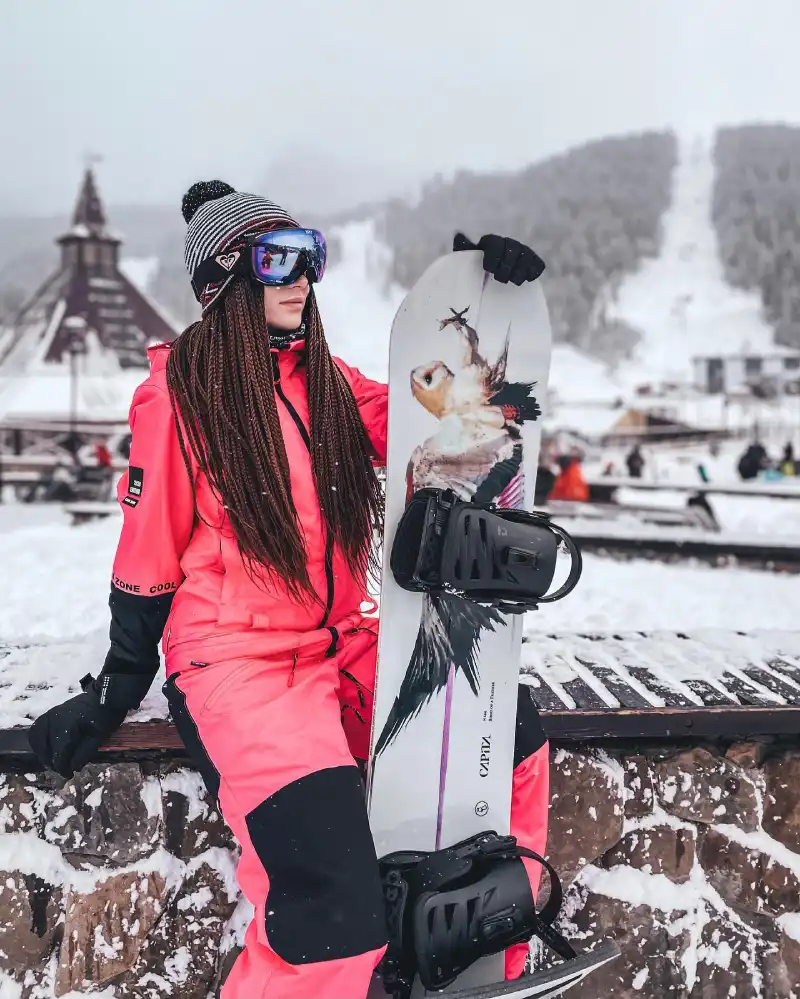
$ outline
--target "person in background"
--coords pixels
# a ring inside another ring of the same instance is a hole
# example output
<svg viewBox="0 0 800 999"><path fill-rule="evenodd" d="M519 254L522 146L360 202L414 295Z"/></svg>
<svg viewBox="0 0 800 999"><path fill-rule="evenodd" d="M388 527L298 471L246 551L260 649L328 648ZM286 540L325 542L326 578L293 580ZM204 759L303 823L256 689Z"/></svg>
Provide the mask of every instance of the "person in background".
<svg viewBox="0 0 800 999"><path fill-rule="evenodd" d="M780 472L786 476L796 476L796 465L793 452L793 443L787 442L784 448L783 453L779 467Z"/></svg>
<svg viewBox="0 0 800 999"><path fill-rule="evenodd" d="M589 500L589 488L582 474L579 457L575 455L563 455L558 458L560 472L550 493L549 499L585 502Z"/></svg>
<svg viewBox="0 0 800 999"><path fill-rule="evenodd" d="M630 478L641 478L643 468L645 464L645 460L641 452L639 444L636 443L626 457L626 464Z"/></svg>
<svg viewBox="0 0 800 999"><path fill-rule="evenodd" d="M758 440L749 445L741 457L737 466L739 474L742 480L746 481L754 479L758 476L759 472L768 467L770 463L766 449Z"/></svg>
<svg viewBox="0 0 800 999"><path fill-rule="evenodd" d="M102 440L95 443L94 456L97 463L98 467L110 469L112 468L112 456L106 444Z"/></svg>

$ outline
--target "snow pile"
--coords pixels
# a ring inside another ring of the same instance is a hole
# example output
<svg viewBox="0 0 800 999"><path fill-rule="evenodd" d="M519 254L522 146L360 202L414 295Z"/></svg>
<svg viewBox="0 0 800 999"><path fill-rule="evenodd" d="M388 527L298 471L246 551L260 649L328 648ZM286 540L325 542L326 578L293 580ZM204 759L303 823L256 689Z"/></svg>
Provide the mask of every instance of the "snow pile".
<svg viewBox="0 0 800 999"><path fill-rule="evenodd" d="M581 582L568 598L526 616L526 632L597 632L666 630L683 632L705 628L736 628L743 631L764 628L791 630L797 627L797 602L800 598L800 577L732 568L722 570L706 566L642 561L620 562L586 554Z"/></svg>
<svg viewBox="0 0 800 999"><path fill-rule="evenodd" d="M711 199L715 172L710 138L682 142L679 148L679 161L674 174L672 203L663 220L664 236L661 254L624 279L607 314L643 332L632 362L620 369L620 378L630 386L643 381L688 380L693 355L728 355L742 351L774 352L772 329L762 316L759 296L733 288L725 281L711 219Z"/></svg>

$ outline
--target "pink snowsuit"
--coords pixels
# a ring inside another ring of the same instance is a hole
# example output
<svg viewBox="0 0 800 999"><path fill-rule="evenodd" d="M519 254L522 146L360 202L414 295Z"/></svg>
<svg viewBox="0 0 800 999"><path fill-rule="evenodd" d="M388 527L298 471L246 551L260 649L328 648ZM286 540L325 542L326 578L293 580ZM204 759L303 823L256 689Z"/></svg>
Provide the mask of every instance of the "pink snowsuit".
<svg viewBox="0 0 800 999"><path fill-rule="evenodd" d="M273 352L277 405L288 458L293 496L306 543L309 571L320 601L294 600L281 585L257 586L246 573L229 522L204 473L193 468L197 509L179 444L166 382L167 344L150 349L151 374L135 393L130 414L132 439L129 468L117 487L125 520L112 570L112 648L133 661L139 645L161 638L168 676L164 688L179 735L242 848L237 880L256 911L240 954L222 991L223 999L336 999L364 997L386 942L384 905L357 761L367 757L377 645L377 620L363 615L375 606L327 534L317 499L311 466L304 345L295 343L291 349ZM523 845L544 853L549 798L547 745L531 701L521 698L513 790L512 831ZM387 388L335 359L356 400L378 464L386 461ZM523 969L527 948L519 944L507 954L507 977L516 977ZM155 606L169 612L165 626L157 614L146 615ZM536 890L539 868L527 867Z"/></svg>

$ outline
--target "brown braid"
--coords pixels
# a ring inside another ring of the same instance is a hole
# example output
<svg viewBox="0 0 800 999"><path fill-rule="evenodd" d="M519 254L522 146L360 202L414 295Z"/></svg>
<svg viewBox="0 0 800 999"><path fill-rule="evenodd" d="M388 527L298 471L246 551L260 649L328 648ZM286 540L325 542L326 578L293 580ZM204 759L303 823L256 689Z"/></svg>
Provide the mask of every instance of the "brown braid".
<svg viewBox="0 0 800 999"><path fill-rule="evenodd" d="M260 287L238 277L197 323L187 328L173 343L167 366L167 378L183 454L191 474L188 450L208 478L227 512L238 546L251 577L278 575L295 599L305 592L322 601L322 596L312 591L302 530L292 497L287 455L278 416L269 339ZM370 458L371 446L350 387L329 353L313 291L306 310L306 345L312 469L324 522L354 573L360 577L378 567L373 541L382 527L383 495Z"/></svg>

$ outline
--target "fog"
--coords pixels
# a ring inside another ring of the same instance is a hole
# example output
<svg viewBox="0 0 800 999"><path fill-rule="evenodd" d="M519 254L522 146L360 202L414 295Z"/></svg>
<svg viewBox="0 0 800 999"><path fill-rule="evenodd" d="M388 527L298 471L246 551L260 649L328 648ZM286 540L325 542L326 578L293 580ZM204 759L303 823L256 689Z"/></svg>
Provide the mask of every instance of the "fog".
<svg viewBox="0 0 800 999"><path fill-rule="evenodd" d="M515 168L591 138L649 128L708 131L716 124L755 120L800 121L800 63L796 56L800 9L795 0L645 0L561 0L553 5L536 0L403 0L295 0L291 2L139 0L135 3L0 0L0 213L27 215L63 211L71 202L87 154L100 154L103 193L111 204L176 204L189 182L216 175L243 189L256 188L294 207L333 210L393 192L411 192L422 178L462 167L480 169Z"/></svg>

